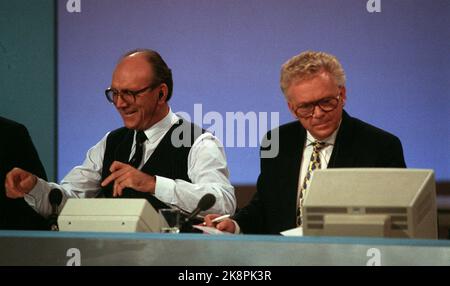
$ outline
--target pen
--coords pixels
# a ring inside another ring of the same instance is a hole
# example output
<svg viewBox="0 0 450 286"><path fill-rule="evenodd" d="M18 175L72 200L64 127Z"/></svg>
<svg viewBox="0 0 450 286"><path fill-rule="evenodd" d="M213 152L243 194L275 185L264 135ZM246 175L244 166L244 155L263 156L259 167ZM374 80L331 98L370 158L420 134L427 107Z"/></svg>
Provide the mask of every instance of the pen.
<svg viewBox="0 0 450 286"><path fill-rule="evenodd" d="M230 217L230 215L228 214L224 215L223 215L216 218L211 221L211 222L216 223L218 223Z"/></svg>
<svg viewBox="0 0 450 286"><path fill-rule="evenodd" d="M216 219L211 220L212 223L218 223L230 217L230 215L228 214L224 215L214 218ZM206 225L206 223L203 223L203 225Z"/></svg>

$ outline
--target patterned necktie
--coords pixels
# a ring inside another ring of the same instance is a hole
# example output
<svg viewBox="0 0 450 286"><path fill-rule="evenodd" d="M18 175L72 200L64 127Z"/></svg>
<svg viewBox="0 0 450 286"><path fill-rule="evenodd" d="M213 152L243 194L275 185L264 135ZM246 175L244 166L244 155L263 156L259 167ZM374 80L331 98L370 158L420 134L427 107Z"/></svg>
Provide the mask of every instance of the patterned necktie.
<svg viewBox="0 0 450 286"><path fill-rule="evenodd" d="M321 168L320 151L328 144L325 142L316 141L312 143L313 149L313 151L311 155L310 161L306 175L301 186L301 188L299 196L299 207L297 211L297 225L301 227L302 221L302 219L301 208L303 204L303 198L309 185L311 177L313 171Z"/></svg>
<svg viewBox="0 0 450 286"><path fill-rule="evenodd" d="M129 164L133 166L134 168L138 168L141 163L143 155L143 148L144 142L148 139L143 131L138 131L136 134L136 145L135 152L132 158L129 162Z"/></svg>

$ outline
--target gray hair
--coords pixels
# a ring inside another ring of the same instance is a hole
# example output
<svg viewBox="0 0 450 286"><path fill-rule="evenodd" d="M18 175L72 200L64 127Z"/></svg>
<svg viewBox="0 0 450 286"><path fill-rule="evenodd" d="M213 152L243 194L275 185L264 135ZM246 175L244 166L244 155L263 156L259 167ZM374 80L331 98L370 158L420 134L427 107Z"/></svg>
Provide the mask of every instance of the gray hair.
<svg viewBox="0 0 450 286"><path fill-rule="evenodd" d="M339 86L345 86L345 82L346 78L344 70L336 57L330 54L324 52L310 51L305 51L293 57L283 64L281 69L280 86L284 94L293 82L297 82L303 80L308 79L324 71L328 72L334 79Z"/></svg>

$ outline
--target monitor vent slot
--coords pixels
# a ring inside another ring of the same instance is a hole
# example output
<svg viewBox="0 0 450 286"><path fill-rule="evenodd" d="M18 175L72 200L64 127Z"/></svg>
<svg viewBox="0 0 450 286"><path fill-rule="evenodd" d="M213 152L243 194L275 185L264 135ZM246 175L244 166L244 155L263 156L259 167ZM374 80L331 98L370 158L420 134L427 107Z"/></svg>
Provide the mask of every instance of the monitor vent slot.
<svg viewBox="0 0 450 286"><path fill-rule="evenodd" d="M371 208L366 208L366 213L369 214L405 214L405 215L407 214L407 210L404 208L377 208L369 207Z"/></svg>
<svg viewBox="0 0 450 286"><path fill-rule="evenodd" d="M322 223L318 224L320 223L308 223L308 228L311 229L322 229L324 228Z"/></svg>
<svg viewBox="0 0 450 286"><path fill-rule="evenodd" d="M307 215L308 220L311 221L318 221L323 222L323 215Z"/></svg>
<svg viewBox="0 0 450 286"><path fill-rule="evenodd" d="M307 210L308 213L327 213L325 214L334 213L347 213L347 208L343 207L311 207L307 208Z"/></svg>
<svg viewBox="0 0 450 286"><path fill-rule="evenodd" d="M392 217L391 215L391 222L402 222L406 223L407 221L407 217L405 216L397 216L393 215Z"/></svg>
<svg viewBox="0 0 450 286"><path fill-rule="evenodd" d="M359 214L385 214L390 215L391 221L390 229L397 231L408 231L407 208L394 208L390 207L378 208L371 207L369 208L361 208L360 211L354 214ZM347 208L337 207L310 207L306 209L307 213L308 223L308 229L324 229L324 214L345 214L349 213ZM422 211L418 215L422 220L429 207L429 203L425 203L431 200L427 200L420 206ZM350 209L354 210L355 208Z"/></svg>

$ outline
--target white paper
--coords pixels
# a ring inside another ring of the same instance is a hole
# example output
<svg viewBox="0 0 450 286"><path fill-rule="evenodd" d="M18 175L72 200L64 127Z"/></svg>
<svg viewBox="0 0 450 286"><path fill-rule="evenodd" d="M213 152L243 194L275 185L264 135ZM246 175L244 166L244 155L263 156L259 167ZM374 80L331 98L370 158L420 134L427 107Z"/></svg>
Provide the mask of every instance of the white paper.
<svg viewBox="0 0 450 286"><path fill-rule="evenodd" d="M211 227L204 226L200 225L193 225L193 227L202 231L207 234L222 235L229 234L231 233L223 232L215 228Z"/></svg>
<svg viewBox="0 0 450 286"><path fill-rule="evenodd" d="M284 236L303 236L303 231L302 227L299 227L291 229L281 232L280 234Z"/></svg>

